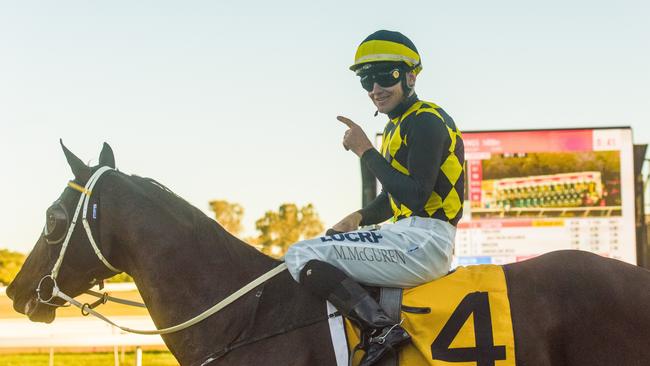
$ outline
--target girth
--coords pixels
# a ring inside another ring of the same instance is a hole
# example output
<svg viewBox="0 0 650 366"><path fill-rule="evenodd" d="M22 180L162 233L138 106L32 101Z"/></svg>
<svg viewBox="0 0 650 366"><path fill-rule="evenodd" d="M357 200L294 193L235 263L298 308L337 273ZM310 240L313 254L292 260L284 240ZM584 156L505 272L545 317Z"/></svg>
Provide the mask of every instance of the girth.
<svg viewBox="0 0 650 366"><path fill-rule="evenodd" d="M402 303L403 288L395 288L383 287L379 289L379 303L380 305L391 319L397 324L401 321L400 314ZM376 366L399 366L399 358L397 352L393 352L382 359Z"/></svg>

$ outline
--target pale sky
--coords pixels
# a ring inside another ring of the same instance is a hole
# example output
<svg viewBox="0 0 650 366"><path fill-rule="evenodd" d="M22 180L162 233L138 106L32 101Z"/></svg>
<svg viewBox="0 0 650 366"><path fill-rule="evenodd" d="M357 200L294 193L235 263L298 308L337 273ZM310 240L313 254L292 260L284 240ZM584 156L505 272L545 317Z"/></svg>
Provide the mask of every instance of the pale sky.
<svg viewBox="0 0 650 366"><path fill-rule="evenodd" d="M321 3L302 1L221 2L217 1L0 1L0 203L0 247L29 252L44 225L44 212L72 176L57 141L60 137L82 160L96 162L103 141L112 144L120 171L155 178L208 214L208 200L223 199L239 203L246 209L245 226L253 234L255 220L284 202L313 203L327 226L360 206L359 160L340 146L344 127L335 118L339 113L357 121L371 136L382 129L387 117L373 117L374 108L349 67L357 45L369 34L379 29L400 30L417 45L424 66L415 86L419 96L442 106L463 130L609 126L632 126L635 143L650 143L650 3L646 1L410 1L330 1Z"/></svg>

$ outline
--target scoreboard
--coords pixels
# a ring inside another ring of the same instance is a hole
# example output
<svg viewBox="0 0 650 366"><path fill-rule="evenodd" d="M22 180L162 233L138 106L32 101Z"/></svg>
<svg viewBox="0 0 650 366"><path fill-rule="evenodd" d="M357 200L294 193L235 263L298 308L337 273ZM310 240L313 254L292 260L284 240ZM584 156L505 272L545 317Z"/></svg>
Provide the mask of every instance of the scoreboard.
<svg viewBox="0 0 650 366"><path fill-rule="evenodd" d="M488 264L502 264L520 261L554 250L567 249L579 249L636 264L637 258L636 252L633 147L631 128L596 128L588 129L532 130L511 131L463 132L466 162L466 179L464 213L457 230L454 265Z"/></svg>

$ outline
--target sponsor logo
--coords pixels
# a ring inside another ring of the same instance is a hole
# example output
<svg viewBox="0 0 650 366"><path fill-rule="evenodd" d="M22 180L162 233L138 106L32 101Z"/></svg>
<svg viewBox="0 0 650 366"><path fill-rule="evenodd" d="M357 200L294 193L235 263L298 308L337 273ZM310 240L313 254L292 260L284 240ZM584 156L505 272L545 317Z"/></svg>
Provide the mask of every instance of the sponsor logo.
<svg viewBox="0 0 650 366"><path fill-rule="evenodd" d="M375 243L379 243L379 240L383 238L380 234L374 231L368 232L353 232L336 234L331 236L325 236L320 238L321 242L340 241L362 242Z"/></svg>

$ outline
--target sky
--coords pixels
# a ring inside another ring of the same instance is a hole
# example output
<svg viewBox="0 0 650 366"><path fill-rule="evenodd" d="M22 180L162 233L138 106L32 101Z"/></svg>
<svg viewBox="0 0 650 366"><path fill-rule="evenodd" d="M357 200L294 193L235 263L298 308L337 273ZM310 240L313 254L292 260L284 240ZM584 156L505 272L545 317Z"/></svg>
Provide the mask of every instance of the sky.
<svg viewBox="0 0 650 366"><path fill-rule="evenodd" d="M57 198L72 175L59 146L59 138L84 161L95 164L104 141L112 146L120 171L155 178L208 214L208 201L221 198L244 206L244 224L249 234L254 233L254 220L285 202L313 203L327 227L361 206L359 159L340 145L345 128L335 117L342 114L359 123L370 136L382 130L386 116L373 117L374 107L350 70L357 45L369 34L380 29L398 30L408 36L420 51L423 67L415 88L420 97L444 107L463 131L568 127L632 126L635 143L650 143L650 3L646 1L412 1L407 3L392 1L237 1L0 1L0 231L0 247L28 253L43 227L46 208Z"/></svg>

